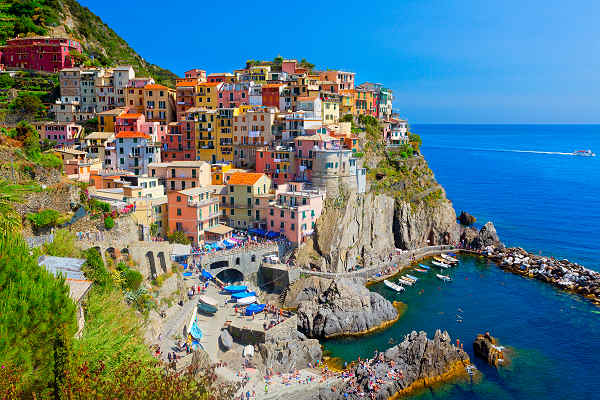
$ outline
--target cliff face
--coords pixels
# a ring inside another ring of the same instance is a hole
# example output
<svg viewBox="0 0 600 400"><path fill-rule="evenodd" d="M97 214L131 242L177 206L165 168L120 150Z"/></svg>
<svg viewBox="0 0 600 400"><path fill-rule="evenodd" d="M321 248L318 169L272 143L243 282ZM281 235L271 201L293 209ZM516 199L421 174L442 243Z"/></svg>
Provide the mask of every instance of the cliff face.
<svg viewBox="0 0 600 400"><path fill-rule="evenodd" d="M432 203L421 202L411 203L404 201L399 201L395 204L395 208L393 224L393 229L395 244L397 248L406 249L412 249L429 245L444 244L452 243L457 241L459 237L459 230L456 221L456 215L451 203L444 197Z"/></svg>
<svg viewBox="0 0 600 400"><path fill-rule="evenodd" d="M440 189L441 197L433 199L413 201L395 199L389 195L372 193L350 195L345 203L336 205L331 201L316 225L313 239L299 250L298 263L305 268L316 268L322 271L335 272L347 271L358 265L368 268L389 260L389 256L396 248L405 249L412 249L429 245L453 243L459 240L459 230L454 209Z"/></svg>

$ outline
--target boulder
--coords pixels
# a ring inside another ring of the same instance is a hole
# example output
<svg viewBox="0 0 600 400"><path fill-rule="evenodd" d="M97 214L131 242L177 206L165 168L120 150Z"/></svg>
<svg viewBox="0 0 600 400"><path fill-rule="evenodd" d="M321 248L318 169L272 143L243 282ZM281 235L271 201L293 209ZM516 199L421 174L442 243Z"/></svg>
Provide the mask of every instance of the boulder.
<svg viewBox="0 0 600 400"><path fill-rule="evenodd" d="M318 360L322 360L322 351L319 341L315 339L310 339L302 340L299 339L295 340L278 340L259 344L259 351L263 360L265 367L272 370L275 373L287 373L297 369L307 368L310 362L313 366Z"/></svg>
<svg viewBox="0 0 600 400"><path fill-rule="evenodd" d="M225 329L223 329L219 337L219 342L220 346L223 351L228 351L233 345L233 339L229 332Z"/></svg>
<svg viewBox="0 0 600 400"><path fill-rule="evenodd" d="M398 315L396 308L380 294L369 291L364 285L364 281L345 278L330 281L329 287L323 292L310 299L301 301L297 309L298 321L298 329L309 337L318 338L323 338L346 335L366 333L379 327L385 323L397 319Z"/></svg>
<svg viewBox="0 0 600 400"><path fill-rule="evenodd" d="M470 214L464 211L462 211L458 218L459 223L464 226L469 226L473 225L476 221L476 218Z"/></svg>
<svg viewBox="0 0 600 400"><path fill-rule="evenodd" d="M350 368L356 377L356 383L359 392L363 392L367 395L361 398L350 386L348 382L339 383L333 390L329 388L320 390L318 399L323 400L361 399L370 398L371 394L378 399L387 399L399 393L404 394L408 393L414 388L421 386L429 386L437 382L451 379L455 376L466 374L466 367L471 364L468 355L461 349L453 344L448 332L437 330L433 338L428 340L426 332L413 332L405 336L403 341L397 345L388 349L380 356L364 362L353 364ZM377 385L371 385L376 380L383 382Z"/></svg>
<svg viewBox="0 0 600 400"><path fill-rule="evenodd" d="M504 245L500 240L493 223L488 221L479 231L471 227L462 227L461 232L461 240L469 248L477 250L482 250L489 246L499 249L504 249Z"/></svg>

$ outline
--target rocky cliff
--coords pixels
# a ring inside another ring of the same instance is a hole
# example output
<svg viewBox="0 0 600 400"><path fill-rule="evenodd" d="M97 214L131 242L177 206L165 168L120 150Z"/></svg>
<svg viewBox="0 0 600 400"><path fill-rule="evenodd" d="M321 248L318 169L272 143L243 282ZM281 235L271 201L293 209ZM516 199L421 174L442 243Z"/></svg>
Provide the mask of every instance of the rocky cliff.
<svg viewBox="0 0 600 400"><path fill-rule="evenodd" d="M461 375L466 375L466 369L470 362L468 355L461 349L453 345L449 333L437 330L433 339L428 339L425 332L413 332L406 336L402 342L396 346L390 348L381 355L373 359L353 364L351 370L356 377L340 384L332 390L324 389L319 392L319 399L324 400L373 398L380 399L387 399L398 394L405 394L417 388L429 386L435 383L448 380Z"/></svg>
<svg viewBox="0 0 600 400"><path fill-rule="evenodd" d="M259 345L259 350L265 367L276 373L287 373L297 369L301 369L305 368L310 364L314 365L317 361L322 360L322 350L318 339L307 339L302 335L295 339L290 339L267 342Z"/></svg>
<svg viewBox="0 0 600 400"><path fill-rule="evenodd" d="M353 335L366 333L385 326L397 320L398 312L393 305L379 294L368 290L362 281L349 279L327 280L314 278L309 278L314 285L311 290L307 287L299 293L302 300L298 302L298 329L309 337L324 338L345 335ZM329 286L323 291L319 293L319 288L325 287L328 282ZM315 294L310 298L310 294ZM294 303L294 299L289 302Z"/></svg>

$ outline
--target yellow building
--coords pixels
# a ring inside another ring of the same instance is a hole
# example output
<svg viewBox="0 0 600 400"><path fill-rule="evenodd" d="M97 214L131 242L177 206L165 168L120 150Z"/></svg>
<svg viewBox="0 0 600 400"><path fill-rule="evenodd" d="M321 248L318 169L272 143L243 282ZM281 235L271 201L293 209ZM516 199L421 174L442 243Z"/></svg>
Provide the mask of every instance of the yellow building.
<svg viewBox="0 0 600 400"><path fill-rule="evenodd" d="M98 118L98 132L115 132L115 122L117 117L125 113L126 113L126 108L122 107L117 108L101 112L97 114Z"/></svg>
<svg viewBox="0 0 600 400"><path fill-rule="evenodd" d="M324 124L335 123L339 121L340 114L339 109L340 104L339 101L331 98L326 98L322 100L322 120Z"/></svg>
<svg viewBox="0 0 600 400"><path fill-rule="evenodd" d="M218 114L216 109L211 109L196 107L187 111L189 116L190 114L196 123L196 159L211 163L215 163L217 159L217 146Z"/></svg>
<svg viewBox="0 0 600 400"><path fill-rule="evenodd" d="M355 90L340 90L341 99L340 110L340 116L342 117L347 114L356 115L356 94Z"/></svg>
<svg viewBox="0 0 600 400"><path fill-rule="evenodd" d="M211 110L217 109L219 103L218 99L218 95L220 90L223 83L221 82L204 82L198 84L197 89L195 107L202 107Z"/></svg>
<svg viewBox="0 0 600 400"><path fill-rule="evenodd" d="M232 163L234 159L233 144L233 119L239 115L239 108L223 108L218 110L217 143L217 161L221 162Z"/></svg>

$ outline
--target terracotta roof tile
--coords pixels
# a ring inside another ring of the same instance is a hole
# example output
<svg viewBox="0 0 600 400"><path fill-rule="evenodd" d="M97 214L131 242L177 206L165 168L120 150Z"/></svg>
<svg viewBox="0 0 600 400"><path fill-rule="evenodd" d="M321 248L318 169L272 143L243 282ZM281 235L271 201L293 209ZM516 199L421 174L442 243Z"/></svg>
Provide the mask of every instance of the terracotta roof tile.
<svg viewBox="0 0 600 400"><path fill-rule="evenodd" d="M152 138L148 135L142 132L128 131L122 131L116 135L116 138L141 138L150 139Z"/></svg>
<svg viewBox="0 0 600 400"><path fill-rule="evenodd" d="M247 173L239 172L231 175L230 180L229 178L228 184L232 185L253 185L265 174L261 173Z"/></svg>
<svg viewBox="0 0 600 400"><path fill-rule="evenodd" d="M144 114L138 113L128 113L120 115L116 118L127 119L136 119L142 116Z"/></svg>
<svg viewBox="0 0 600 400"><path fill-rule="evenodd" d="M146 84L148 85L144 86L144 89L159 89L168 90L171 89L166 86L158 84Z"/></svg>

